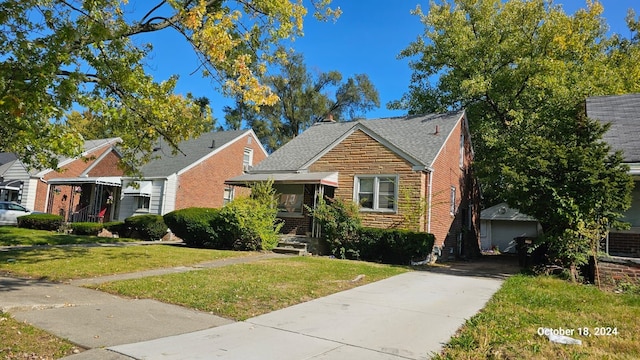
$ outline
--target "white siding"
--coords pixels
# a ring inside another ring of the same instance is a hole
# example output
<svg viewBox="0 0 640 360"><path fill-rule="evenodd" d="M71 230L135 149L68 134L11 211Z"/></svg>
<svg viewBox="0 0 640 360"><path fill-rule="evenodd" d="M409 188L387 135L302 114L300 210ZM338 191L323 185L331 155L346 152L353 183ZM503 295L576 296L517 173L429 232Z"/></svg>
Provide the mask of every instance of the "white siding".
<svg viewBox="0 0 640 360"><path fill-rule="evenodd" d="M176 203L177 189L177 175L173 175L169 176L165 182L164 193L162 197L163 201L162 214L163 215L170 212L175 210Z"/></svg>
<svg viewBox="0 0 640 360"><path fill-rule="evenodd" d="M122 221L127 218L136 215L153 214L164 215L161 211L163 202L162 197L165 180L161 179L152 181L152 189L151 196L149 200L149 207L148 211L138 211L137 201L138 197L129 195L121 194L120 208L118 220ZM133 181L129 180L123 180L123 189L126 189Z"/></svg>

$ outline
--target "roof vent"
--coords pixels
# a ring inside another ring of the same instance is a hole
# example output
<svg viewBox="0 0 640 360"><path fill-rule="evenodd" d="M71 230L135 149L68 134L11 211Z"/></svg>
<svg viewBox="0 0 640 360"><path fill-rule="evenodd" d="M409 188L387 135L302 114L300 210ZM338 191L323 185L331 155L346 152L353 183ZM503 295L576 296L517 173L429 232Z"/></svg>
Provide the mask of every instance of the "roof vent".
<svg viewBox="0 0 640 360"><path fill-rule="evenodd" d="M211 147L212 149L215 148L215 139L213 139L211 143L210 149Z"/></svg>
<svg viewBox="0 0 640 360"><path fill-rule="evenodd" d="M440 131L439 130L439 125L437 125L436 124L435 129L434 135L439 135Z"/></svg>

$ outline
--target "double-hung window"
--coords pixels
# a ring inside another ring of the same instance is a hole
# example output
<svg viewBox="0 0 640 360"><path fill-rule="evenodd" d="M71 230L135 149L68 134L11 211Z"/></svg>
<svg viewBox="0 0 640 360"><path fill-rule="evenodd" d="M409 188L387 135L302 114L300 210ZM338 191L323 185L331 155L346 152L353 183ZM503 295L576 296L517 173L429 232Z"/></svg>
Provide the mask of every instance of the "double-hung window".
<svg viewBox="0 0 640 360"><path fill-rule="evenodd" d="M243 171L249 171L251 167L253 164L253 150L250 148L246 148L244 149L243 158Z"/></svg>
<svg viewBox="0 0 640 360"><path fill-rule="evenodd" d="M398 177L394 175L357 175L355 178L354 195L354 199L360 206L361 210L380 211L395 211L398 197L397 192Z"/></svg>

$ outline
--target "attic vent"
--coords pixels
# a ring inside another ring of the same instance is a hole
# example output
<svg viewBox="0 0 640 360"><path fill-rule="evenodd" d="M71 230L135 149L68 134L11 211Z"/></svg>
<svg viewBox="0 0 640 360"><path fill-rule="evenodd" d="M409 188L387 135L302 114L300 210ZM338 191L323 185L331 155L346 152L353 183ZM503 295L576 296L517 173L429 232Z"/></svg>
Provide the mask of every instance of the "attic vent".
<svg viewBox="0 0 640 360"><path fill-rule="evenodd" d="M154 152L162 150L161 149L161 147L154 147L152 151Z"/></svg>
<svg viewBox="0 0 640 360"><path fill-rule="evenodd" d="M501 207L498 212L501 214L505 214L506 212L506 207Z"/></svg>

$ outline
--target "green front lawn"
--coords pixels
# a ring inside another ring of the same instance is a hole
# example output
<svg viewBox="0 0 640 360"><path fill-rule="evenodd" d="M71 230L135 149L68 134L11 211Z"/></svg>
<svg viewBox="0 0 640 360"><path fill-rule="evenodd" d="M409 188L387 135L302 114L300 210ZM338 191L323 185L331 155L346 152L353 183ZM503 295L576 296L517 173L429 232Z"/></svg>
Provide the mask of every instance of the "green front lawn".
<svg viewBox="0 0 640 360"><path fill-rule="evenodd" d="M632 294L616 294L602 291L592 286L573 284L553 277L516 275L508 279L480 313L468 320L457 336L453 338L443 354L435 359L640 359L640 308L640 296ZM573 338L582 340L582 345L566 345L551 343L547 337L538 335L540 327L568 331L573 330Z"/></svg>
<svg viewBox="0 0 640 360"><path fill-rule="evenodd" d="M250 252L241 252L190 248L159 244L157 245L136 245L132 246L112 245L107 245L95 247L81 246L75 246L35 249L18 249L0 253L0 272L6 273L17 276L47 279L53 281L88 278L116 274L179 266L187 266L209 261L235 257L254 256L260 253Z"/></svg>
<svg viewBox="0 0 640 360"><path fill-rule="evenodd" d="M314 257L287 257L205 270L159 276L101 284L97 288L104 291L139 298L149 298L214 313L221 316L237 320L242 320L382 279L408 271L406 268L354 261ZM360 275L365 275L355 281Z"/></svg>
<svg viewBox="0 0 640 360"><path fill-rule="evenodd" d="M91 236L86 236L72 235L49 231L20 228L13 226L0 226L0 246L35 245L67 245L76 244L99 243L111 243L136 241L138 240L123 238L114 238Z"/></svg>

